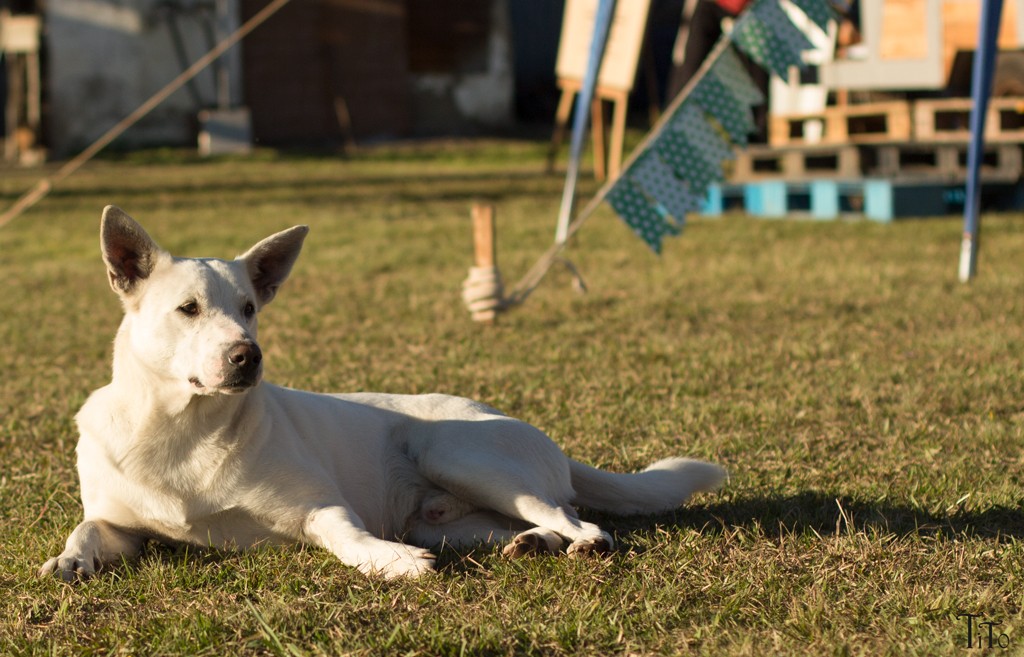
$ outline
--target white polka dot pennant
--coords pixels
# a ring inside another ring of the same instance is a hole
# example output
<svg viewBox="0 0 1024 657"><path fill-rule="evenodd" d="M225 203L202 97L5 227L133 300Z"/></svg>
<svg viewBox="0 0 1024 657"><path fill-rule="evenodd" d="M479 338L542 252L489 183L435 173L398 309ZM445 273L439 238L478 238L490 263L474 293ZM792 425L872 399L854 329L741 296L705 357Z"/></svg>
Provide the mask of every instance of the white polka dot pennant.
<svg viewBox="0 0 1024 657"><path fill-rule="evenodd" d="M725 160L732 157L732 148L725 142L720 134L709 124L697 103L684 102L669 123L669 127L657 139L654 148L663 161L675 171L677 177L688 181L691 191L702 196L706 194L708 186L723 179L722 166Z"/></svg>
<svg viewBox="0 0 1024 657"><path fill-rule="evenodd" d="M605 197L615 211L630 227L656 253L660 253L662 238L667 235L678 235L681 229L665 216L661 207L646 197L642 190L633 184L628 176L622 175Z"/></svg>
<svg viewBox="0 0 1024 657"><path fill-rule="evenodd" d="M751 78L744 65L733 48L725 48L710 68L710 73L722 81L730 90L737 99L749 105L759 105L764 103L766 99L764 95Z"/></svg>
<svg viewBox="0 0 1024 657"><path fill-rule="evenodd" d="M828 27L829 21L837 19L836 12L829 2L821 0L788 0L800 10L823 31L828 32Z"/></svg>
<svg viewBox="0 0 1024 657"><path fill-rule="evenodd" d="M716 73L717 66L713 66L708 73L699 80L692 91L692 98L708 113L715 117L731 141L744 145L748 143L748 135L755 130L753 115L749 105L735 96L730 88Z"/></svg>
<svg viewBox="0 0 1024 657"><path fill-rule="evenodd" d="M674 217L679 227L684 224L686 215L701 208L703 204L702 198L691 191L688 183L676 176L671 167L667 165L653 152L647 152L630 167L629 176L632 182L658 203L668 215Z"/></svg>
<svg viewBox="0 0 1024 657"><path fill-rule="evenodd" d="M732 34L733 39L737 46L763 67L782 78L788 81L790 68L802 66L801 52L812 47L808 39L792 23L789 18L779 5L777 0L759 0L736 21Z"/></svg>

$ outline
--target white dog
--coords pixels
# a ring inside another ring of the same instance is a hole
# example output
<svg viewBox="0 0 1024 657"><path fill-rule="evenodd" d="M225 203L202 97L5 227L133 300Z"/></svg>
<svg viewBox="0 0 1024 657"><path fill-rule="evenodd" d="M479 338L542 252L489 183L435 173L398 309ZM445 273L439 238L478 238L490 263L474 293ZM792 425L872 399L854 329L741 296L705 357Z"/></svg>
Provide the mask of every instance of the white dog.
<svg viewBox="0 0 1024 657"><path fill-rule="evenodd" d="M327 548L345 564L386 577L417 576L432 569L435 558L427 549L444 544L506 543L507 556L559 551L567 540L569 554L608 551L613 538L596 525L579 520L572 504L619 514L652 513L676 508L694 492L718 487L726 475L717 465L681 458L667 458L636 474L612 474L572 461L540 430L471 400L442 395L314 394L261 383L262 355L256 340L256 313L272 300L292 268L308 230L301 225L268 237L234 260L176 258L161 249L133 219L112 205L102 213L101 246L111 286L123 302L125 315L115 340L112 383L94 392L76 417L80 433L77 455L85 520L69 536L64 552L43 564L40 574L56 574L67 580L90 575L105 565L136 555L147 538L223 548L244 548L261 543L306 542Z"/></svg>

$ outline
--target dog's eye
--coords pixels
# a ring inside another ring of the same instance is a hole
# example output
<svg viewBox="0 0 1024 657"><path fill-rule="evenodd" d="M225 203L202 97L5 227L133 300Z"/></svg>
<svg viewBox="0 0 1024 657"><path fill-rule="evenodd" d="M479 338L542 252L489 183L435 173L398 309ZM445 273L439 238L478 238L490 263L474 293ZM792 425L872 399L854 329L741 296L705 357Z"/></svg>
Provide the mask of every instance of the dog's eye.
<svg viewBox="0 0 1024 657"><path fill-rule="evenodd" d="M196 317L199 313L199 308L197 302L188 302L178 307L178 312L188 317Z"/></svg>
<svg viewBox="0 0 1024 657"><path fill-rule="evenodd" d="M256 311L254 304L251 302L247 302L243 309L244 316L248 319L252 318L255 315Z"/></svg>

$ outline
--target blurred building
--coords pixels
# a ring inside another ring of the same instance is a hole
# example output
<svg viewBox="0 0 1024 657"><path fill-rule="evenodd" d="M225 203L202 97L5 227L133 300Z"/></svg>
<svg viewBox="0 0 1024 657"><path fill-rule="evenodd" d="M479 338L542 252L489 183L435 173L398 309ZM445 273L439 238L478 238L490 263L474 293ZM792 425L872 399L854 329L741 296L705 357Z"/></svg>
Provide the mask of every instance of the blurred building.
<svg viewBox="0 0 1024 657"><path fill-rule="evenodd" d="M293 0L226 55L131 128L118 142L121 147L195 143L202 110L243 120L256 144L304 146L401 137L476 133L506 128L513 122L515 86L509 0ZM37 13L42 23L43 142L57 157L81 149L113 126L267 4L266 0L23 0L13 7L0 1L0 9ZM559 0L537 3L551 11L560 16ZM551 52L557 47L557 24L553 26Z"/></svg>
<svg viewBox="0 0 1024 657"><path fill-rule="evenodd" d="M213 126L255 144L279 147L334 147L352 141L364 142L400 138L503 133L529 122L550 128L558 98L554 71L565 0L292 0L237 46L154 109L114 143L116 148L195 144ZM3 98L9 89L33 87L7 84L23 70L0 65L0 114L5 114L5 133L18 134L18 144L41 145L53 157L63 157L81 150L118 123L228 35L268 5L271 0L0 0L0 15L33 16L40 27L41 126L25 126L24 112ZM683 0L656 0L649 36L659 79L665 78ZM646 108L651 87L639 89L635 101ZM21 56L1 51L7 65Z"/></svg>

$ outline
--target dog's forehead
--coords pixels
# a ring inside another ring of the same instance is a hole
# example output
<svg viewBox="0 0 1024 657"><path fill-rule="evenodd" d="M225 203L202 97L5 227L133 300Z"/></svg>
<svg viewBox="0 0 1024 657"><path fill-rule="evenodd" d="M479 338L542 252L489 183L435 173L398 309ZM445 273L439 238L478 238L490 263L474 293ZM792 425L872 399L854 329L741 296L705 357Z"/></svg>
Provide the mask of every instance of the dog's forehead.
<svg viewBox="0 0 1024 657"><path fill-rule="evenodd" d="M179 297L188 297L201 298L211 302L223 301L234 303L238 298L252 296L254 292L244 263L237 261L229 261L212 258L174 258L162 282Z"/></svg>

